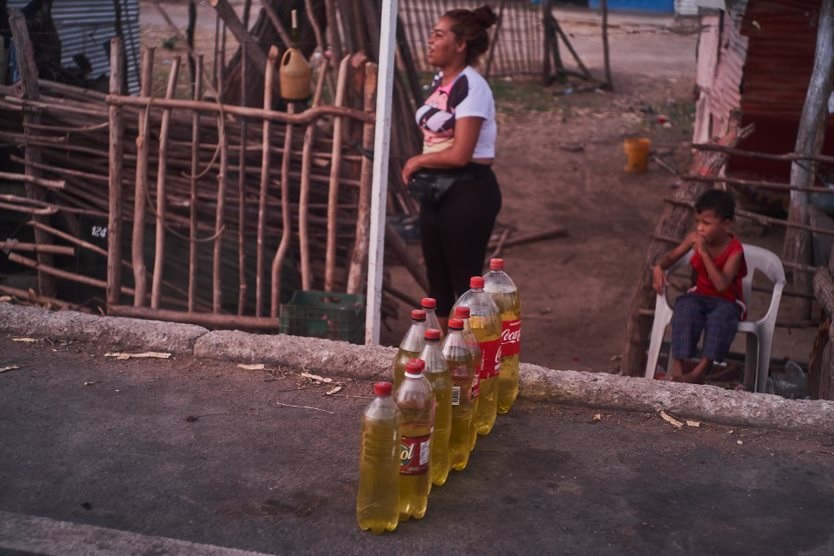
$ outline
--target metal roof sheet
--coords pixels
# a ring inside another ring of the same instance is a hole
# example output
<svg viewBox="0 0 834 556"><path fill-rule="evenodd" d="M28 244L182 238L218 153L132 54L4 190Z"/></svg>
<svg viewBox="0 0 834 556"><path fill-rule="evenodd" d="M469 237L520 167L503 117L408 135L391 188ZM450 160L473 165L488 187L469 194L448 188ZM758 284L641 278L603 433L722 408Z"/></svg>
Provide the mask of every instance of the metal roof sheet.
<svg viewBox="0 0 834 556"><path fill-rule="evenodd" d="M54 2L52 9L52 18L60 36L62 65L70 68L76 65L72 58L77 54L84 54L92 65L91 79L103 74L109 74L109 56L107 52L110 39L116 35L116 13L113 0L62 0ZM122 15L122 27L127 63L127 75L128 89L131 94L136 94L139 89L140 34L139 21L139 0L118 0ZM28 0L7 0L8 8L22 9L28 4Z"/></svg>

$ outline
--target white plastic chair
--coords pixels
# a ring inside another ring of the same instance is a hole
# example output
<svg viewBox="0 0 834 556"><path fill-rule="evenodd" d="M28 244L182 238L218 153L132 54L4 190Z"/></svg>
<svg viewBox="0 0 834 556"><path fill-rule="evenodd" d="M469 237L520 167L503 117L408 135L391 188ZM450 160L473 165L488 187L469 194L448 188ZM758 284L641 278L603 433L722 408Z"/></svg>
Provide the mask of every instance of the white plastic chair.
<svg viewBox="0 0 834 556"><path fill-rule="evenodd" d="M773 284L773 291L768 311L761 319L754 321L745 320L739 323L738 331L747 333L744 383L748 386L753 383L756 392L764 392L766 388L774 328L783 289L786 281L783 266L778 256L767 250L757 246L744 244L744 254L748 272L742 282L745 303L750 303L753 276L756 271L762 272ZM658 295L657 299L645 372L646 379L654 376L665 331L672 317L673 309L668 303L665 295ZM690 251L667 271L667 275L689 262L694 252Z"/></svg>

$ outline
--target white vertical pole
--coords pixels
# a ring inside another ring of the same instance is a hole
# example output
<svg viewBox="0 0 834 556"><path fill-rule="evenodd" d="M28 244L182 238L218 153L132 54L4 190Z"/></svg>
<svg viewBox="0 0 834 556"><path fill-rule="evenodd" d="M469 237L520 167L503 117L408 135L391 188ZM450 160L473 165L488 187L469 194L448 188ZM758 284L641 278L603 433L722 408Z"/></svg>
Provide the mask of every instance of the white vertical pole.
<svg viewBox="0 0 834 556"><path fill-rule="evenodd" d="M382 279L389 156L395 45L398 0L383 0L382 5L380 41L379 50L379 77L377 94L371 206L366 315L365 326L365 345L379 344L382 294Z"/></svg>

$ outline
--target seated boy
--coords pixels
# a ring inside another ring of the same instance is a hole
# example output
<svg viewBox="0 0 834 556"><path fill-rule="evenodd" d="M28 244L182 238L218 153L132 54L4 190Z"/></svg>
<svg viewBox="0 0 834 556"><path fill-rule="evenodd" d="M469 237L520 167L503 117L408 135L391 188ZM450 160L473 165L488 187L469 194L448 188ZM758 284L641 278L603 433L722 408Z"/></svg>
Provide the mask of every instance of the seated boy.
<svg viewBox="0 0 834 556"><path fill-rule="evenodd" d="M720 190L709 190L700 196L695 204L696 228L680 244L663 255L653 269L653 288L659 294L663 293L667 280L665 271L690 250L694 250L691 262L694 286L676 300L671 324L673 365L667 379L684 382L703 382L713 363L724 361L736 333L739 320L744 318L746 309L743 297L742 279L747 273L742 244L730 231L735 209L733 197L727 192ZM697 345L702 333L704 337L702 355L693 369L685 371L683 362L696 356Z"/></svg>

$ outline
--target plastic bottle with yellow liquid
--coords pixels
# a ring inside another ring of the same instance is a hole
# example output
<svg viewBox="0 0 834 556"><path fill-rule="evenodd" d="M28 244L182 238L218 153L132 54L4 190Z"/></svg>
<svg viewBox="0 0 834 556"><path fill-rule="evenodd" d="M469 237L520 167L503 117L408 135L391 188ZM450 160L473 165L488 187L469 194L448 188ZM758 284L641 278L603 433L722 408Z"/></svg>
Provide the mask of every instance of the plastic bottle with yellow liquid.
<svg viewBox="0 0 834 556"><path fill-rule="evenodd" d="M440 330L441 335L439 339L443 342L444 334L436 314L436 298L425 297L421 299L421 308L426 312L426 329L435 329Z"/></svg>
<svg viewBox="0 0 834 556"><path fill-rule="evenodd" d="M424 362L420 359L412 359L407 363L403 382L395 393L395 401L402 414L400 429L400 466L398 483L399 487L399 520L404 521L413 517L419 520L425 515L431 483L430 459L431 451L431 434L434 423L435 401L431 384L423 374Z"/></svg>
<svg viewBox="0 0 834 556"><path fill-rule="evenodd" d="M403 381L406 365L408 361L414 358L418 358L425 344L426 318L425 310L420 309L416 309L411 311L411 324L401 342L393 363L393 382L395 391Z"/></svg>
<svg viewBox="0 0 834 556"><path fill-rule="evenodd" d="M518 289L512 280L504 271L504 260L499 258L492 258L490 262L490 270L484 276L484 291L489 294L499 309L502 323L501 340L501 363L498 384L498 392L497 413L502 414L507 413L513 405L518 395L520 351L521 345L521 307Z"/></svg>
<svg viewBox="0 0 834 556"><path fill-rule="evenodd" d="M471 424L473 413L473 383L477 373L476 357L463 334L464 323L460 318L451 318L448 322L448 333L443 343L442 353L448 367L453 385L451 396L451 431L449 441L449 457L451 467L458 471L462 470L467 466L470 452L471 436L472 429ZM457 308L465 310L468 316L468 308Z"/></svg>
<svg viewBox="0 0 834 556"><path fill-rule="evenodd" d="M456 305L469 307L470 311L469 325L477 341L482 353L482 363L479 373L479 400L474 422L478 434L485 435L491 431L497 414L498 377L500 369L501 345L501 323L499 309L490 296L483 291L484 281L483 276L473 276L470 280L470 289L457 300Z"/></svg>
<svg viewBox="0 0 834 556"><path fill-rule="evenodd" d="M359 484L356 505L356 515L360 529L369 530L376 534L397 529L399 517L400 425L401 413L391 395L393 385L389 382L377 382L374 386L374 399L366 408L362 417L362 432L360 448L359 475Z"/></svg>
<svg viewBox="0 0 834 556"><path fill-rule="evenodd" d="M475 416L478 410L480 387L480 378L479 374L482 366L482 353L475 337L469 325L470 311L469 307L464 307L460 306L454 308L453 312L455 317L461 320L463 324L463 328L461 334L470 350L472 354L473 361L474 373L472 388L472 417L470 421L470 427L469 450L473 451L477 441L477 429L475 423Z"/></svg>
<svg viewBox="0 0 834 556"><path fill-rule="evenodd" d="M424 376L428 379L431 384L435 399L435 412L434 425L431 441L431 480L434 485L441 486L447 481L450 465L449 442L451 432L452 416L452 399L453 383L447 362L442 352L441 333L440 329L428 328L425 335L425 346L419 357L425 362Z"/></svg>

